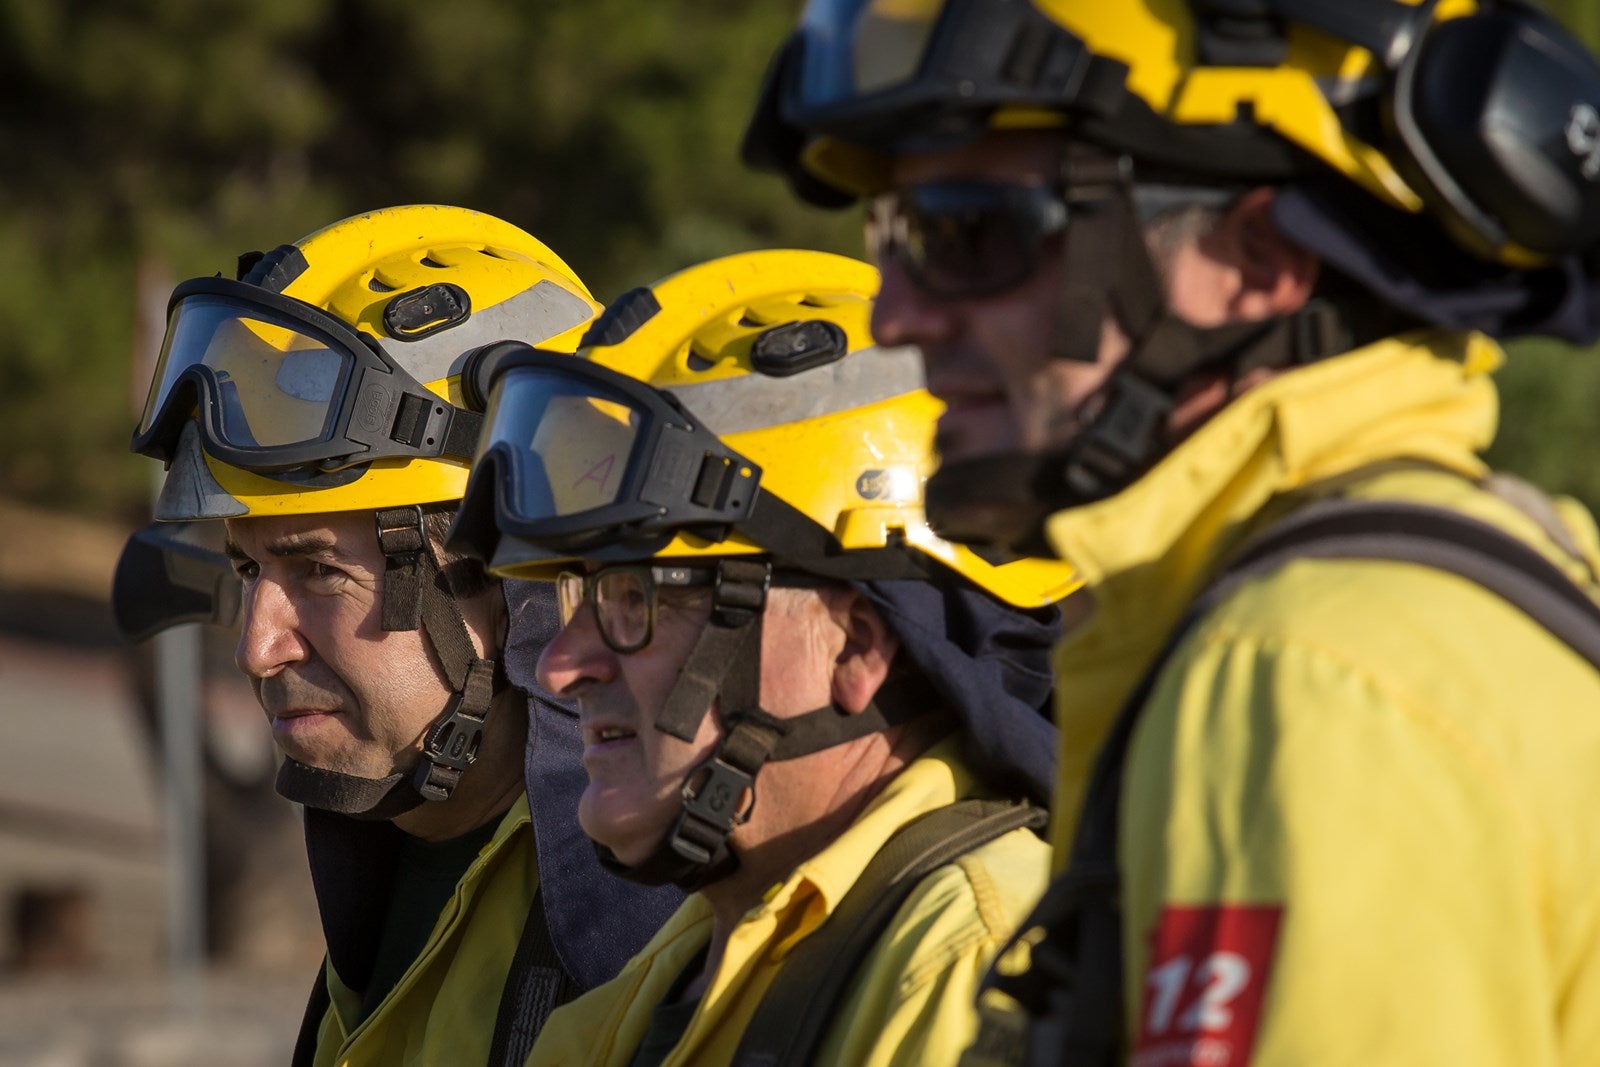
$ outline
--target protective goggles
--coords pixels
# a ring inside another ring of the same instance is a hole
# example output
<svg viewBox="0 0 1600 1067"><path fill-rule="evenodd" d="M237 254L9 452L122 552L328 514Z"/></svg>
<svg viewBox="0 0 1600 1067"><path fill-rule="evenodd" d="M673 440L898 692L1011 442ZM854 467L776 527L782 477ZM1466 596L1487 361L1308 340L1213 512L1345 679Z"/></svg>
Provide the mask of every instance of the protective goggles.
<svg viewBox="0 0 1600 1067"><path fill-rule="evenodd" d="M891 261L924 292L945 299L977 298L1002 292L1021 284L1037 270L1046 245L1066 231L1069 206L1060 187L985 181L939 181L915 185L876 197L870 206L865 230L869 255L882 265Z"/></svg>
<svg viewBox="0 0 1600 1067"><path fill-rule="evenodd" d="M666 393L581 357L547 352L520 344L499 345L475 391L487 396L486 427L463 500L462 513L494 515L492 524L458 525L451 538L487 559L495 550L486 540L510 537L553 555L634 560L654 553L684 526L718 538L750 515L762 470L727 446Z"/></svg>
<svg viewBox="0 0 1600 1067"><path fill-rule="evenodd" d="M393 362L374 341L310 304L252 285L219 277L187 281L176 288L169 304L167 332L145 407L131 445L134 452L169 462L186 420L196 419L208 453L226 464L260 473L296 470L336 471L378 459L453 456L466 461L475 447L482 417L447 403Z"/></svg>
<svg viewBox="0 0 1600 1067"><path fill-rule="evenodd" d="M762 101L758 108L799 129L824 130L851 142L916 150L958 142L982 131L996 106L1070 107L1080 94L1092 95L1103 79L1086 75L1086 68L1099 65L1077 38L1058 27L1030 3L987 0L809 0L781 71L767 91L778 98ZM931 121L907 125L905 115L926 113ZM960 109L949 106L952 99L964 102Z"/></svg>

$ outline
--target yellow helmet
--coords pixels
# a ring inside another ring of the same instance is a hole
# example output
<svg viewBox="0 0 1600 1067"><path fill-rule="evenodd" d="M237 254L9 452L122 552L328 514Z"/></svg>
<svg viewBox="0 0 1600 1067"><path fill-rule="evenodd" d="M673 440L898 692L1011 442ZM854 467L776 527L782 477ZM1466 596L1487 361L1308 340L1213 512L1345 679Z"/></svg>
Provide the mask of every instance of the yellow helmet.
<svg viewBox="0 0 1600 1067"><path fill-rule="evenodd" d="M171 297L167 335L132 450L164 460L170 468L156 510L158 520L182 520L372 509L455 501L461 497L482 417L465 408L460 384L463 366L476 349L511 338L569 352L599 307L569 267L543 243L509 223L465 208L405 205L348 218L267 254L241 257L241 279L205 278L182 283Z"/></svg>
<svg viewBox="0 0 1600 1067"><path fill-rule="evenodd" d="M998 565L932 534L923 515L922 486L934 463L931 439L942 404L925 391L920 358L914 349L875 347L867 330L878 271L858 261L823 252L775 250L737 254L694 267L622 296L594 323L574 358L522 347L483 364L482 391L491 398L482 444L450 542L488 560L492 571L506 577L553 577L564 560L721 557L766 553L791 566L842 579L924 574L931 562L960 575L1004 602L1028 608L1054 603L1080 584L1066 563L1026 559Z"/></svg>
<svg viewBox="0 0 1600 1067"><path fill-rule="evenodd" d="M834 202L885 188L886 154L946 147L989 129L1069 126L1073 136L1125 154L1153 175L1237 183L1339 174L1393 209L1434 216L1459 243L1484 257L1523 266L1593 246L1600 231L1600 65L1553 21L1525 4L1479 0L809 0L798 29L778 54L744 146L749 162L786 171L804 196Z"/></svg>

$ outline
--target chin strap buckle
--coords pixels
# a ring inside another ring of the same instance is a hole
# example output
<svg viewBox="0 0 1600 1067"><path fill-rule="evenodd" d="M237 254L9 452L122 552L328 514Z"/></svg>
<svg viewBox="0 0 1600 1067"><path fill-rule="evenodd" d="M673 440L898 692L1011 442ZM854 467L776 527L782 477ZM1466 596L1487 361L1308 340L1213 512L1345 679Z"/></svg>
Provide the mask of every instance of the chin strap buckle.
<svg viewBox="0 0 1600 1067"><path fill-rule="evenodd" d="M682 790L685 814L690 818L711 828L724 835L747 820L755 804L755 779L753 774L728 763L717 754L697 768ZM701 862L709 862L710 856L698 845L687 841L688 850L677 846L681 835L675 835L674 846L676 850Z"/></svg>
<svg viewBox="0 0 1600 1067"><path fill-rule="evenodd" d="M683 811L669 839L674 852L697 863L710 864L726 847L726 839L733 829L747 821L756 804L755 776L788 731L788 724L757 709L740 712L711 756L689 775L682 788Z"/></svg>
<svg viewBox="0 0 1600 1067"><path fill-rule="evenodd" d="M495 661L474 659L468 668L466 683L461 691L452 696L443 717L428 734L421 762L416 771L414 787L428 801L449 800L463 773L476 759L482 741L489 705L492 699Z"/></svg>

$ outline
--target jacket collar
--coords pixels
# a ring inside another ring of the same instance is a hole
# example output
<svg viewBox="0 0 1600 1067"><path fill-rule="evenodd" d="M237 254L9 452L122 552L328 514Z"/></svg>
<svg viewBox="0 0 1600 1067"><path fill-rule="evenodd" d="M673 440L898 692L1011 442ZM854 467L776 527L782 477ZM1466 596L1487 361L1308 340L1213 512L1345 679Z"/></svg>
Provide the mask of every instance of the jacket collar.
<svg viewBox="0 0 1600 1067"><path fill-rule="evenodd" d="M1093 605L1087 620L1064 639L1057 656L1058 725L1064 735L1055 817L1076 821L1076 802L1093 756L1118 709L1190 601L1242 540L1294 499L1314 496L1345 474L1398 458L1425 462L1477 479L1487 471L1476 454L1489 444L1495 428L1498 401L1488 374L1501 360L1500 348L1481 335L1425 331L1396 337L1278 376L1231 402L1128 489L1106 500L1056 513L1045 526L1054 550L1082 573Z"/></svg>

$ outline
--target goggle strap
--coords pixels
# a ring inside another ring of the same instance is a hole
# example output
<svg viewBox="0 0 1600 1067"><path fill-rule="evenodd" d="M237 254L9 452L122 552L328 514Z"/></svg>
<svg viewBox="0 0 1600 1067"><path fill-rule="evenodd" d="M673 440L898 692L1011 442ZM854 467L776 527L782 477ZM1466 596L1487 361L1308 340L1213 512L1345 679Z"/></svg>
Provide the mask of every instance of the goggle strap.
<svg viewBox="0 0 1600 1067"><path fill-rule="evenodd" d="M483 414L460 407L451 409L451 417L441 450L442 455L458 457L470 460L474 455L481 437L484 423Z"/></svg>
<svg viewBox="0 0 1600 1067"><path fill-rule="evenodd" d="M736 529L783 563L823 577L847 581L857 580L928 579L929 570L914 553L902 545L890 544L880 548L846 549L830 531L768 490L757 493L748 518L736 524Z"/></svg>

